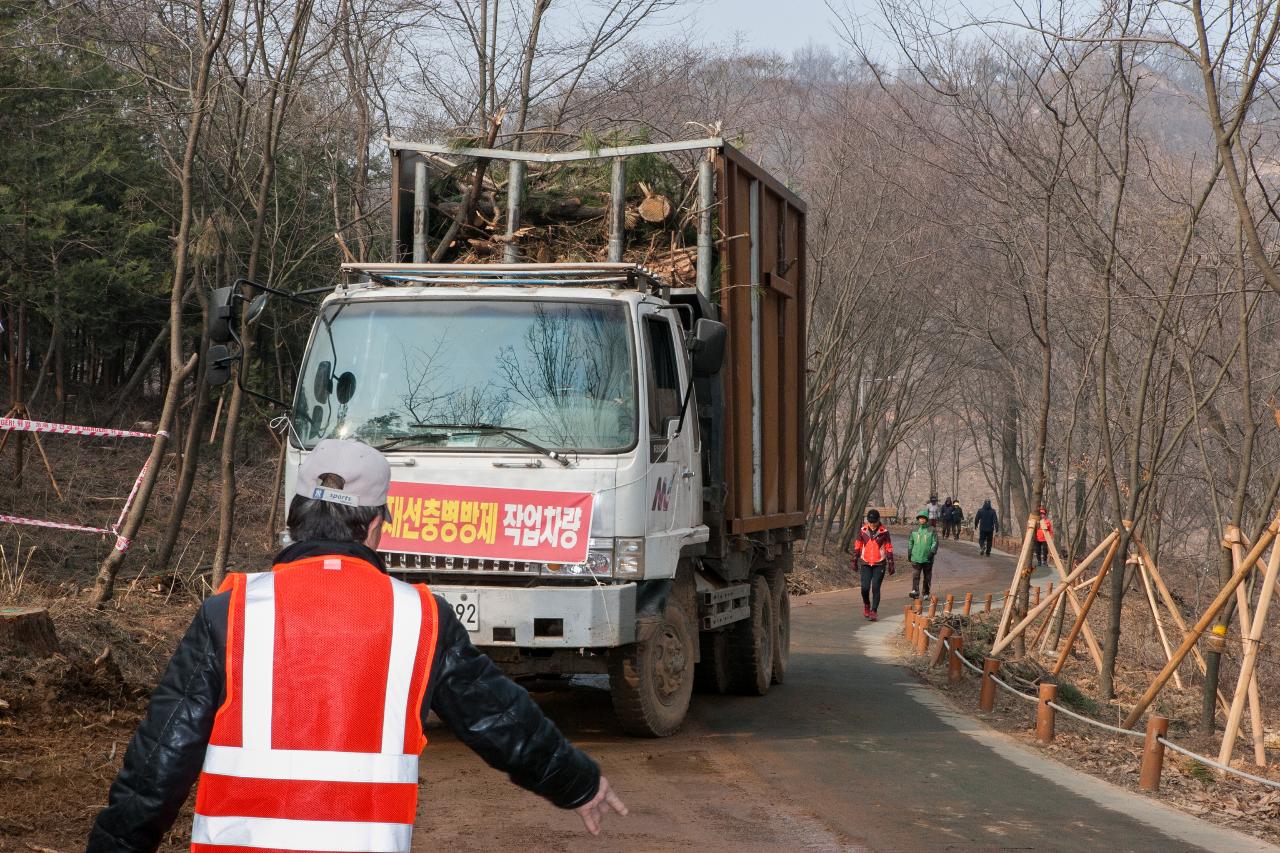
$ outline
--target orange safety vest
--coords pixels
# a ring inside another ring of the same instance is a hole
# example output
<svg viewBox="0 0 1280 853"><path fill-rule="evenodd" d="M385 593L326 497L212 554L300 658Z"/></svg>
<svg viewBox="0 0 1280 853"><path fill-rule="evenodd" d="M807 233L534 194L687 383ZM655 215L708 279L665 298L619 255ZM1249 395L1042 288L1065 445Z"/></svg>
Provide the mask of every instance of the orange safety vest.
<svg viewBox="0 0 1280 853"><path fill-rule="evenodd" d="M409 852L416 811L419 755L425 744L420 713L436 645L438 624L435 600L427 587L394 580L363 559L338 556L316 556L277 566L273 572L230 575L223 589L231 589L226 656L226 699L216 715L197 790L191 850L195 853L228 853L257 850Z"/></svg>

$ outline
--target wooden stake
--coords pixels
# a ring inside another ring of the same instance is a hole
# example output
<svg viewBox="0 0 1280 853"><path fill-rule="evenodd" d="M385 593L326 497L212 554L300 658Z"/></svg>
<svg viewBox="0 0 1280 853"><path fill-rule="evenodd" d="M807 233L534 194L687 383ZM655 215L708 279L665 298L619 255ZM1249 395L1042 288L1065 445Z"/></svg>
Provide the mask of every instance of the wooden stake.
<svg viewBox="0 0 1280 853"><path fill-rule="evenodd" d="M1194 646L1259 558L1280 532L1280 513L1269 524L1230 580L1226 583L1175 652L1174 657L1156 677L1140 698L1123 723L1123 727L1130 728L1138 721L1170 678L1173 672ZM1272 561L1280 557L1280 548L1273 550Z"/></svg>
<svg viewBox="0 0 1280 853"><path fill-rule="evenodd" d="M1255 764L1260 767L1266 767L1265 734L1261 712L1260 695L1256 668L1248 685L1248 698L1255 759ZM1241 584L1236 590L1238 618L1240 623L1242 651L1247 653L1249 645L1247 638L1251 633L1252 617L1249 610L1248 594L1245 589L1245 585ZM1243 552L1242 541L1247 542L1238 527L1229 524L1226 533L1226 538L1233 558L1233 567L1238 565Z"/></svg>
<svg viewBox="0 0 1280 853"><path fill-rule="evenodd" d="M1081 564L1068 578L1068 582L1059 587L1053 595L1047 596L1043 602L1038 604L1013 628L1006 635L1003 639L993 645L990 654L995 657L1025 631L1040 614L1054 605L1059 597L1069 591L1069 582L1086 570L1089 566Z"/></svg>
<svg viewBox="0 0 1280 853"><path fill-rule="evenodd" d="M1271 600L1275 592L1277 573L1280 568L1280 546L1272 549L1271 558L1268 563L1252 624L1228 718L1224 731L1222 746L1219 755L1219 764L1229 764L1250 684L1256 664L1260 644Z"/></svg>
<svg viewBox="0 0 1280 853"><path fill-rule="evenodd" d="M971 592L966 592L962 612L963 616L969 617L973 600L973 596Z"/></svg>
<svg viewBox="0 0 1280 853"><path fill-rule="evenodd" d="M1035 534L1039 519L1038 513L1029 514L1019 555L1015 564L1015 571L1011 582L998 626L995 641L999 642L1005 636L1015 608L1012 605L1016 595L1020 577L1024 568L1028 564L1035 539Z"/></svg>
<svg viewBox="0 0 1280 853"><path fill-rule="evenodd" d="M1168 733L1168 718L1154 715L1148 720L1141 763L1139 786L1141 790L1152 792L1159 790L1164 752L1164 745L1158 740Z"/></svg>
<svg viewBox="0 0 1280 853"><path fill-rule="evenodd" d="M963 636L956 634L950 638L950 647L951 649L948 661L948 680L949 684L954 685L959 684L963 677L963 672L964 668L961 658L961 652L963 648Z"/></svg>
<svg viewBox="0 0 1280 853"><path fill-rule="evenodd" d="M1171 594L1166 586L1155 562L1148 551L1142 538L1135 530L1131 535L1131 540L1135 542L1163 603L1184 637L1188 634L1188 627L1180 612L1178 607ZM1193 646L1192 651L1194 657L1202 674L1206 671L1207 665L1199 650Z"/></svg>
<svg viewBox="0 0 1280 853"><path fill-rule="evenodd" d="M996 691L997 687L991 676L998 674L1000 667L1000 660L995 658L987 657L984 662L980 695L980 711L991 712L994 708Z"/></svg>
<svg viewBox="0 0 1280 853"><path fill-rule="evenodd" d="M1039 743L1046 745L1052 743L1055 737L1055 709L1048 704L1056 699L1057 683L1043 682L1039 684L1036 723L1036 738Z"/></svg>
<svg viewBox="0 0 1280 853"><path fill-rule="evenodd" d="M1085 621L1089 611L1099 592L1103 581L1110 569L1119 546L1118 530L1117 530L1097 576L1075 621L1062 647L1058 652L1057 659L1052 670L1052 674L1055 678L1060 674L1070 656L1071 651L1082 630L1087 627ZM1069 583L1064 583L1063 589L1069 588Z"/></svg>
<svg viewBox="0 0 1280 853"><path fill-rule="evenodd" d="M1160 618L1151 582L1141 557L1138 557L1138 572L1142 582L1162 647L1167 661L1172 658L1172 651ZM1182 690L1184 686L1176 669L1173 676L1176 688Z"/></svg>
<svg viewBox="0 0 1280 853"><path fill-rule="evenodd" d="M1101 648L1091 628L1084 622L1083 627L1085 641L1098 671L1102 671L1103 659ZM1051 561L1064 583L1069 574L1063 565L1051 533L1046 530L1045 534L1047 546ZM1118 528L1107 537L1082 561L1080 565L1088 565L1101 553L1109 547L1111 542L1118 542L1120 534ZM1068 602L1078 618L1082 607L1073 590L1067 593ZM1110 563L1110 558L1105 562Z"/></svg>

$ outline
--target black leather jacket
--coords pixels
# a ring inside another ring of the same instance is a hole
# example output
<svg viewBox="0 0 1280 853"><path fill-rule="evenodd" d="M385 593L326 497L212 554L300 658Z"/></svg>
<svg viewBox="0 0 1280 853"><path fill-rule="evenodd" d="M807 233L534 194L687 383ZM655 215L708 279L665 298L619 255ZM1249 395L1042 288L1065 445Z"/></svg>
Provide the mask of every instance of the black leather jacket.
<svg viewBox="0 0 1280 853"><path fill-rule="evenodd" d="M108 805L97 815L88 844L88 853L138 853L155 850L174 821L200 771L216 712L225 698L225 654L229 592L207 598L186 633L151 698L149 710L125 753L122 767L109 792ZM491 766L508 773L512 781L566 809L589 802L597 791L600 773L594 761L570 744L521 687L510 680L474 646L450 606L440 600L438 640L421 712L424 722L431 710ZM276 557L279 564L311 556L337 554L361 558L383 569L379 555L358 543L311 542L292 545Z"/></svg>

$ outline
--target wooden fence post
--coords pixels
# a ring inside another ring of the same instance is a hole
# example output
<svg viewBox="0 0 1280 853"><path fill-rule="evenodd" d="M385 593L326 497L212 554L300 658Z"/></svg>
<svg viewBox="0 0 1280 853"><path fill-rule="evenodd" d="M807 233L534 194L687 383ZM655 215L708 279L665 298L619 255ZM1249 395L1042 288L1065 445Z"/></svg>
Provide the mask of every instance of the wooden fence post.
<svg viewBox="0 0 1280 853"><path fill-rule="evenodd" d="M985 597L983 612L985 614L989 614L991 611L993 600L993 593L988 593Z"/></svg>
<svg viewBox="0 0 1280 853"><path fill-rule="evenodd" d="M963 648L963 639L961 635L957 634L951 637L950 643L951 647L948 662L948 684L953 685L959 684L962 680L964 667L961 657L961 652Z"/></svg>
<svg viewBox="0 0 1280 853"><path fill-rule="evenodd" d="M1140 773L1139 785L1141 790L1152 792L1159 791L1164 753L1164 746L1159 739L1167 734L1169 721L1164 716L1152 715L1147 722Z"/></svg>
<svg viewBox="0 0 1280 853"><path fill-rule="evenodd" d="M1056 699L1057 685L1049 682L1042 682L1039 686L1039 695L1036 719L1036 738L1042 744L1048 744L1053 742L1055 735L1055 709L1048 704Z"/></svg>
<svg viewBox="0 0 1280 853"><path fill-rule="evenodd" d="M971 611L973 596L971 592L967 592L965 595L963 607L962 611L962 615L968 617Z"/></svg>
<svg viewBox="0 0 1280 853"><path fill-rule="evenodd" d="M937 645L932 655L929 665L931 668L939 665L942 661L947 652L949 639L953 633L953 629L949 626L944 625L939 632L939 637Z"/></svg>
<svg viewBox="0 0 1280 853"><path fill-rule="evenodd" d="M954 594L948 594L945 599L945 603L943 611L944 615L950 615L952 612L954 604Z"/></svg>
<svg viewBox="0 0 1280 853"><path fill-rule="evenodd" d="M984 712L991 712L994 708L997 686L991 677L998 673L1000 668L1000 659L987 657L984 661L980 697L980 709Z"/></svg>
<svg viewBox="0 0 1280 853"><path fill-rule="evenodd" d="M904 639L910 640L913 618L912 609L910 605L904 605L904 621L903 625Z"/></svg>
<svg viewBox="0 0 1280 853"><path fill-rule="evenodd" d="M930 622L922 616L918 618L918 627L916 647L916 653L920 655L924 655L928 653L929 636L928 637L927 628Z"/></svg>

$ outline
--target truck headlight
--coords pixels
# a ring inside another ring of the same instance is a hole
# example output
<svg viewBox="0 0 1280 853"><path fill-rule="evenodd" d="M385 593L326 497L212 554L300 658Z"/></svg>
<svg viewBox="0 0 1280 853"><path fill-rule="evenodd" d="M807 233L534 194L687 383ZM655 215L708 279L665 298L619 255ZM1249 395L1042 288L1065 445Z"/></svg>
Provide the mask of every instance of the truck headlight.
<svg viewBox="0 0 1280 853"><path fill-rule="evenodd" d="M644 573L644 554L645 542L644 538L617 538L615 545L615 577L641 577Z"/></svg>
<svg viewBox="0 0 1280 853"><path fill-rule="evenodd" d="M588 575L603 576L608 576L612 574L613 564L613 554L611 543L607 540L594 540L589 541L589 548L586 561L581 563L565 564L542 564L541 573L564 576L584 576Z"/></svg>

